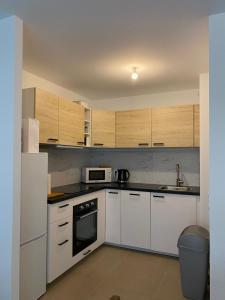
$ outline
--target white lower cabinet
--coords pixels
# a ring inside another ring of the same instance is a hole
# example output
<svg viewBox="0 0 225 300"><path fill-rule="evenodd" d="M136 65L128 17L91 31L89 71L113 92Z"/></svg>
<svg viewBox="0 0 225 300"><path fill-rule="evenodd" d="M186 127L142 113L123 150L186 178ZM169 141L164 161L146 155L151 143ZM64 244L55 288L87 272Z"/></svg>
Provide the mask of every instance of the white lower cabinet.
<svg viewBox="0 0 225 300"><path fill-rule="evenodd" d="M48 260L47 269L47 279L48 283L52 281L63 273L69 268L71 267L72 249L72 215L68 217L60 220L49 225L48 234L48 249L47 262Z"/></svg>
<svg viewBox="0 0 225 300"><path fill-rule="evenodd" d="M48 239L47 262L47 282L50 283L59 276L94 250L104 243L105 239L105 190L78 197L56 204L52 204L48 205ZM87 201L93 200L91 199L97 199L98 206L97 223L97 239L94 243L87 247L77 254L73 256L73 207Z"/></svg>
<svg viewBox="0 0 225 300"><path fill-rule="evenodd" d="M174 255L178 255L177 245L178 237L184 228L197 223L197 196L174 194L155 193L135 191L109 189L70 199L61 203L48 205L48 240L47 263L47 282L51 282L102 244L106 242L123 246L136 248ZM73 257L73 206L92 200L98 198L97 240L91 245L87 247Z"/></svg>
<svg viewBox="0 0 225 300"><path fill-rule="evenodd" d="M121 191L121 244L123 245L140 248L150 249L150 192L126 191Z"/></svg>
<svg viewBox="0 0 225 300"><path fill-rule="evenodd" d="M120 221L121 219L121 194L120 190L107 190L106 193L106 231L105 240L107 243L120 244L121 238L121 233L120 235L121 227Z"/></svg>
<svg viewBox="0 0 225 300"><path fill-rule="evenodd" d="M197 197L195 196L175 194L168 194L152 193L151 196L151 250L164 253L178 255L177 242L180 234L183 230L187 226L196 224L197 204Z"/></svg>

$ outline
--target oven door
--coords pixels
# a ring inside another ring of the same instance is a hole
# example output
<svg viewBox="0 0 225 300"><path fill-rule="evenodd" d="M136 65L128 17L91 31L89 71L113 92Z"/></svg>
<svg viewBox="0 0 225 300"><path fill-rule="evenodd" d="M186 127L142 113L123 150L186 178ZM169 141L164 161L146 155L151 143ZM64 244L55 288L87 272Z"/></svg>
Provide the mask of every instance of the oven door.
<svg viewBox="0 0 225 300"><path fill-rule="evenodd" d="M97 240L97 209L95 209L82 215L78 215L76 212L76 206L74 207L73 224L73 256L74 256L93 243Z"/></svg>

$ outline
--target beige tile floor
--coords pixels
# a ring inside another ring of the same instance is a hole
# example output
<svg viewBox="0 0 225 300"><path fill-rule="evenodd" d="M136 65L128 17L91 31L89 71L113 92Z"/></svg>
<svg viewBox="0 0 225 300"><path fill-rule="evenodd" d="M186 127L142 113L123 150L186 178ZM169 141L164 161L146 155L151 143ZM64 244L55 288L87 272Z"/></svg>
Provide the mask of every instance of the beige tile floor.
<svg viewBox="0 0 225 300"><path fill-rule="evenodd" d="M182 295L180 286L179 267L178 260L173 258L128 250L104 245L98 249L77 265L64 274L59 278L48 286L46 294L40 300L109 300L112 295L119 295L122 300L180 300L185 299Z"/></svg>

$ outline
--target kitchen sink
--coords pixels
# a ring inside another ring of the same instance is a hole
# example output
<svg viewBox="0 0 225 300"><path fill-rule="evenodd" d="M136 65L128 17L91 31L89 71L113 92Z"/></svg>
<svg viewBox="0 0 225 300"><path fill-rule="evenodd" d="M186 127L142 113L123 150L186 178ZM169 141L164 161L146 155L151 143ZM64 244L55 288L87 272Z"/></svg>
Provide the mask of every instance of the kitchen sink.
<svg viewBox="0 0 225 300"><path fill-rule="evenodd" d="M178 187L176 186L164 185L166 186L161 186L160 188L161 190L176 191L185 191L183 192L187 191L190 191L191 189L191 188L186 186L182 186Z"/></svg>

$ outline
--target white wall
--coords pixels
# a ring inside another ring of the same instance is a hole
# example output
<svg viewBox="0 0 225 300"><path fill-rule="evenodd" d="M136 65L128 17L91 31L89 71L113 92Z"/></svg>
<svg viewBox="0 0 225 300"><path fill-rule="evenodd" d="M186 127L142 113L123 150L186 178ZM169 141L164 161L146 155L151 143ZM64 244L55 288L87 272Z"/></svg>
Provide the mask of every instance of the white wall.
<svg viewBox="0 0 225 300"><path fill-rule="evenodd" d="M15 17L10 17L0 21L0 108L0 137L0 188L1 192L0 203L0 287L0 299L5 300L19 300L19 270L20 236L20 194L21 176L20 172L21 156L21 94L22 72L22 21Z"/></svg>
<svg viewBox="0 0 225 300"><path fill-rule="evenodd" d="M176 91L174 92L145 95L130 97L126 97L114 99L104 100L91 100L84 97L60 86L53 83L33 74L24 70L23 73L23 88L38 87L66 98L74 100L80 100L89 103L90 107L114 110L123 110L139 108L143 108L153 106L162 106L182 104L188 104L199 103L199 91L197 90Z"/></svg>
<svg viewBox="0 0 225 300"><path fill-rule="evenodd" d="M47 80L31 73L24 70L23 71L23 79L22 84L23 88L26 88L37 87L60 96L66 98L73 100L79 100L88 102L88 99L72 91L62 87Z"/></svg>
<svg viewBox="0 0 225 300"><path fill-rule="evenodd" d="M225 300L225 14L219 14L217 15L210 16L209 21L210 62L210 71L209 75L210 89L209 111L210 121L210 137L209 141L210 149L210 156L209 164L210 176L209 180L210 184L209 198L210 214L210 243L211 247L210 254L210 273L211 277L210 282L211 300Z"/></svg>
<svg viewBox="0 0 225 300"><path fill-rule="evenodd" d="M200 224L204 227L209 228L209 210L208 206L209 188L209 74L200 74L200 210L200 214L199 218L200 220Z"/></svg>
<svg viewBox="0 0 225 300"><path fill-rule="evenodd" d="M185 91L179 91L164 93L152 94L148 95L144 95L129 97L125 97L121 98L104 100L92 101L92 106L96 108L100 108L114 110L124 110L144 108L148 107L161 106L166 106L184 104L188 104L199 103L199 95L198 90L187 90Z"/></svg>

